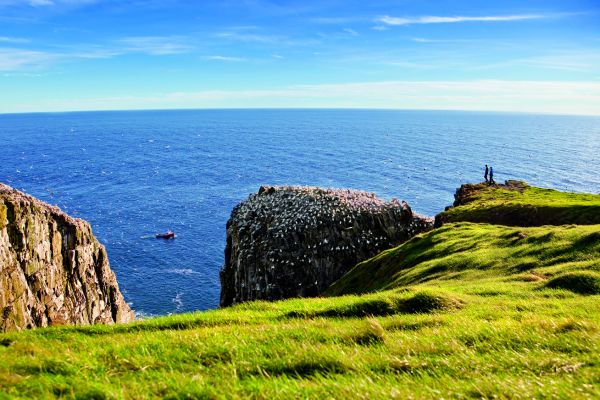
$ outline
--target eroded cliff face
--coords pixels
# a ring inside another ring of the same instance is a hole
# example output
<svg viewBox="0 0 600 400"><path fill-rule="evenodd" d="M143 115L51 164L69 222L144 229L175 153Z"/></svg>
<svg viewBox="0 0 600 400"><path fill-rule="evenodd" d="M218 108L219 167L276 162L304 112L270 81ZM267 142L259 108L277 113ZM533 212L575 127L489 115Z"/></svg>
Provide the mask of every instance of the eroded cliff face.
<svg viewBox="0 0 600 400"><path fill-rule="evenodd" d="M261 187L259 192L235 207L227 224L227 242L225 252L225 264L221 272L221 307L245 301L258 299L275 300L284 298L317 296L359 262L368 259L385 249L393 247L419 233L432 228L433 220L413 213L407 203L395 200L384 202L371 193L353 190L336 190L311 187Z"/></svg>
<svg viewBox="0 0 600 400"><path fill-rule="evenodd" d="M79 219L72 218L58 209L0 183L0 331L16 330L54 325L126 322L133 320L133 314L120 293L114 273L110 269L105 249L95 238L88 223Z"/></svg>

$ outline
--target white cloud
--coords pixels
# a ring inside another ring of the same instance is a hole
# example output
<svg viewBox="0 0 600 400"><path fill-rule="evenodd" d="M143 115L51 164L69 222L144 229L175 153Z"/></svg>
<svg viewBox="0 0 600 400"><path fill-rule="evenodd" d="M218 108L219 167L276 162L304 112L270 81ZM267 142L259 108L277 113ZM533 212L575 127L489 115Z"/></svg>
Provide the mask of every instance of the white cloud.
<svg viewBox="0 0 600 400"><path fill-rule="evenodd" d="M50 0L30 0L29 3L30 5L35 6L45 6L54 5L54 2Z"/></svg>
<svg viewBox="0 0 600 400"><path fill-rule="evenodd" d="M250 33L243 33L231 31L226 32L220 32L215 35L218 37L238 41L247 42L270 43L277 41L277 37L265 35Z"/></svg>
<svg viewBox="0 0 600 400"><path fill-rule="evenodd" d="M233 31L216 32L215 37L227 40L250 43L293 46L306 46L318 44L318 41L311 39L300 39L290 38L285 36L269 35L244 32Z"/></svg>
<svg viewBox="0 0 600 400"><path fill-rule="evenodd" d="M24 38L10 37L4 36L0 36L0 43L29 43L29 40Z"/></svg>
<svg viewBox="0 0 600 400"><path fill-rule="evenodd" d="M364 18L360 17L314 17L316 18L311 18L310 21L311 22L319 24L346 24L360 21Z"/></svg>
<svg viewBox="0 0 600 400"><path fill-rule="evenodd" d="M63 5L70 6L78 6L90 4L97 2L99 0L0 0L0 7L7 6L21 6L42 7Z"/></svg>
<svg viewBox="0 0 600 400"><path fill-rule="evenodd" d="M307 85L300 85L271 89L243 90L218 90L168 93L147 97L130 96L92 99L54 99L46 104L5 106L0 112L31 111L49 111L121 109L176 108L292 108L296 107L323 108L374 108L397 109L428 109L498 111L567 114L600 115L600 81L527 81L479 80L475 81L397 81Z"/></svg>
<svg viewBox="0 0 600 400"><path fill-rule="evenodd" d="M350 28L347 28L343 29L344 32L352 36L359 36L359 33L356 31Z"/></svg>
<svg viewBox="0 0 600 400"><path fill-rule="evenodd" d="M125 47L121 51L128 52L139 52L154 55L167 55L184 53L189 51L193 48L186 43L186 38L181 36L139 36L123 38L118 42Z"/></svg>
<svg viewBox="0 0 600 400"><path fill-rule="evenodd" d="M216 55L210 55L212 56L208 56L204 57L204 59L212 61L237 62L243 62L248 60L245 58L228 56Z"/></svg>
<svg viewBox="0 0 600 400"><path fill-rule="evenodd" d="M60 51L40 51L18 48L0 47L0 71L23 72L45 68L58 62L86 59L104 59L132 53L141 53L156 56L179 54L191 51L193 47L185 43L187 38L176 36L157 37L131 37L122 39L104 46L84 45L79 45ZM26 43L25 39L21 40L17 38L0 37L0 43Z"/></svg>
<svg viewBox="0 0 600 400"><path fill-rule="evenodd" d="M15 71L23 68L38 67L44 66L56 60L58 56L47 52L8 48L0 48L0 71Z"/></svg>
<svg viewBox="0 0 600 400"><path fill-rule="evenodd" d="M469 22L479 21L484 22L507 21L512 21L527 20L545 18L543 15L529 14L523 14L521 15L486 16L476 16L472 17L466 16L432 16L410 17L398 17L384 16L377 19L376 21L384 24L397 26L401 25L420 24L450 23Z"/></svg>

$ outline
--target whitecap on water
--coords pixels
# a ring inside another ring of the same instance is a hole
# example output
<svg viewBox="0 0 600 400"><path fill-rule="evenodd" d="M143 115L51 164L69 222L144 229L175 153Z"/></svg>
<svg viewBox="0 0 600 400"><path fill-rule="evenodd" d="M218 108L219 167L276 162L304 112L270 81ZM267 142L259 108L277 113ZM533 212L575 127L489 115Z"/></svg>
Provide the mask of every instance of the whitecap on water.
<svg viewBox="0 0 600 400"><path fill-rule="evenodd" d="M189 268L184 268L182 269L170 269L166 270L166 272L171 273L188 276L191 275L199 274L200 273Z"/></svg>
<svg viewBox="0 0 600 400"><path fill-rule="evenodd" d="M182 295L181 292L177 292L176 296L172 299L172 302L175 306L175 311L179 311L183 305L181 298Z"/></svg>

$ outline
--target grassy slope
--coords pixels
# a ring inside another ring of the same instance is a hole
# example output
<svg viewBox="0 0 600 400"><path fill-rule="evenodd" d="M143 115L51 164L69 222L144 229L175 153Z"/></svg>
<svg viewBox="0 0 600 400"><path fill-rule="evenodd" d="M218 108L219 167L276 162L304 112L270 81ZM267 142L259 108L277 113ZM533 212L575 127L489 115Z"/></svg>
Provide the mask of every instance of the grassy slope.
<svg viewBox="0 0 600 400"><path fill-rule="evenodd" d="M528 186L522 191L501 189L497 187L482 184L472 186L477 189L466 198L467 204L447 210L441 213L441 218L446 222L457 222L462 221L500 223L505 225L522 226L557 225L566 224L582 224L587 225L600 224L600 195L576 193L568 193Z"/></svg>
<svg viewBox="0 0 600 400"><path fill-rule="evenodd" d="M371 259L359 264L328 289L328 295L355 294L416 284L433 285L446 284L449 280L465 285L488 279L507 279L544 280L557 274L572 271L596 271L600 274L600 225L579 226L575 225L535 227L524 228L462 222L450 224L416 237L401 246L385 251Z"/></svg>
<svg viewBox="0 0 600 400"><path fill-rule="evenodd" d="M523 398L600 398L600 295L584 295L600 290L600 225L516 228L480 224L460 223L435 230L361 264L330 289L332 293L364 293L316 299L296 299L273 303L255 302L217 311L157 318L122 326L61 327L0 335L0 397L144 398L149 397L180 398L244 397L267 398L462 398L500 397Z"/></svg>

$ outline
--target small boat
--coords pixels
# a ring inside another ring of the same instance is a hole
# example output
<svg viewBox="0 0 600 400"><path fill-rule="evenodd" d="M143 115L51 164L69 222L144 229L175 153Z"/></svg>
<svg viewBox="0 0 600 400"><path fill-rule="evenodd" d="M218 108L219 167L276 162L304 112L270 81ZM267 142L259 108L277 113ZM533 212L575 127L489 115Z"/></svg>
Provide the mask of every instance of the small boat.
<svg viewBox="0 0 600 400"><path fill-rule="evenodd" d="M156 238L159 239L172 239L176 237L175 233L172 231L170 230L165 233L160 233L155 235Z"/></svg>

